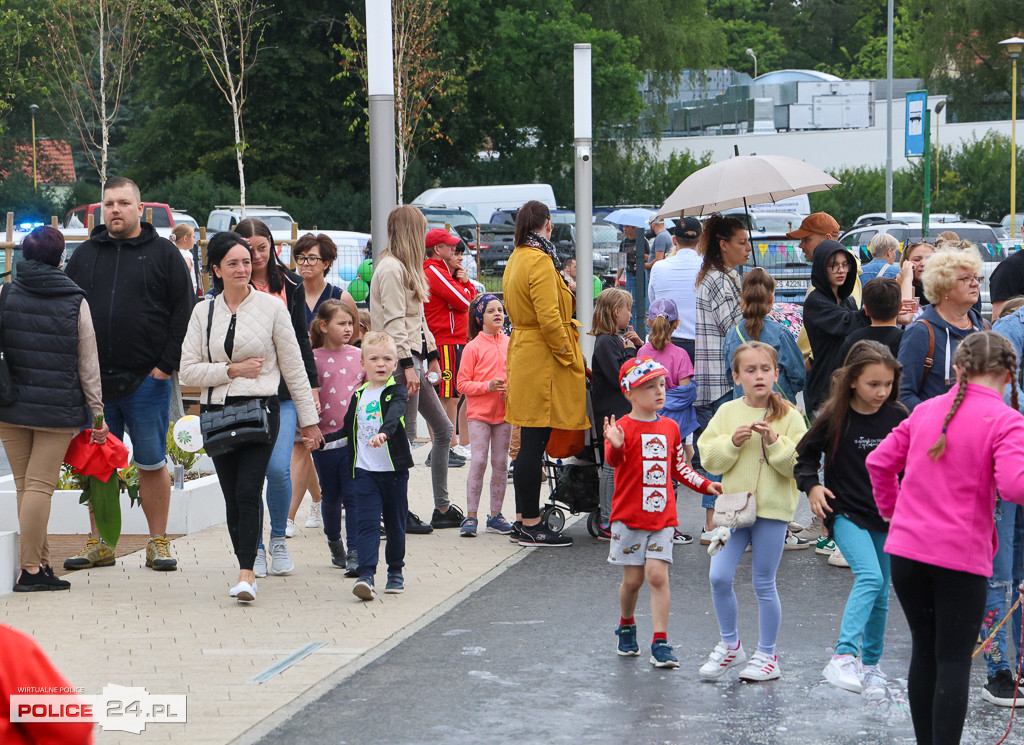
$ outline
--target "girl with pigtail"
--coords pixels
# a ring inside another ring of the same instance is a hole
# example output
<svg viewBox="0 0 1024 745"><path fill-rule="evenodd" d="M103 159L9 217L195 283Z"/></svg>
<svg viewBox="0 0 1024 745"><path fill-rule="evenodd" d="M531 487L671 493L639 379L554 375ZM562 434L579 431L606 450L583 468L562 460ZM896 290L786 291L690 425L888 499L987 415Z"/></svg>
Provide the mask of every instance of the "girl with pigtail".
<svg viewBox="0 0 1024 745"><path fill-rule="evenodd" d="M853 345L832 385L831 394L810 429L797 446L798 456L794 472L798 488L807 493L812 512L828 529L856 577L846 603L834 656L822 672L827 681L842 689L857 693L872 688L885 688L887 680L879 665L883 650L889 603L890 561L883 549L889 524L879 515L864 459L909 413L898 401L900 366L889 349L878 342L863 340ZM824 456L824 483L819 482L819 470Z"/></svg>
<svg viewBox="0 0 1024 745"><path fill-rule="evenodd" d="M890 555L892 582L912 633L912 651L908 682L908 695L917 742L923 745L960 743L967 708L972 650L982 624L996 543L993 519L998 491L1003 500L1024 504L1024 417L1017 409L1016 390L1011 391L1011 408L1003 400L1004 389L1015 379L1017 364L1012 344L998 333L982 331L963 338L954 357L957 388L918 404L909 417L896 427L866 459L879 514L891 523L884 550Z"/></svg>

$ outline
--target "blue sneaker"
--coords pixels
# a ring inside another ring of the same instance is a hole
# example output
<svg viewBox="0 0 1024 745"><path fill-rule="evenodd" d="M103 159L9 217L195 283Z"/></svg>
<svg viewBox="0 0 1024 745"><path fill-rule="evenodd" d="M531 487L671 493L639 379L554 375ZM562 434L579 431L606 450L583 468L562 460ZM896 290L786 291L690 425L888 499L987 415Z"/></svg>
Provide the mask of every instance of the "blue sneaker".
<svg viewBox="0 0 1024 745"><path fill-rule="evenodd" d="M387 576L387 580L384 592L388 594L399 594L403 593L405 589L404 584L404 579L402 573L398 572L389 572Z"/></svg>
<svg viewBox="0 0 1024 745"><path fill-rule="evenodd" d="M372 576L362 576L357 581L353 587L352 593L361 600L368 601L373 599L377 596L374 587L374 580Z"/></svg>
<svg viewBox="0 0 1024 745"><path fill-rule="evenodd" d="M460 537L477 537L478 521L476 518L467 517L461 521Z"/></svg>
<svg viewBox="0 0 1024 745"><path fill-rule="evenodd" d="M618 646L617 653L621 656L640 656L639 647L637 641L637 631L635 623L630 625L620 625L615 632L618 637Z"/></svg>
<svg viewBox="0 0 1024 745"><path fill-rule="evenodd" d="M679 667L679 661L673 654L673 647L665 641L660 640L651 646L651 654L650 661L656 668L666 668L671 669Z"/></svg>
<svg viewBox="0 0 1024 745"><path fill-rule="evenodd" d="M486 521L486 532L507 535L512 532L513 526L505 519L501 513L496 514L488 517Z"/></svg>

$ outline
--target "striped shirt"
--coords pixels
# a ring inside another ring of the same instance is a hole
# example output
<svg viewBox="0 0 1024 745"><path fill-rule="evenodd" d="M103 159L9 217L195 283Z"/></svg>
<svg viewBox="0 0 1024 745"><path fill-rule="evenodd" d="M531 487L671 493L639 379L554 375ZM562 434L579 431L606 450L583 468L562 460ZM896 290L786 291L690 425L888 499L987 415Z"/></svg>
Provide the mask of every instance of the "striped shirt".
<svg viewBox="0 0 1024 745"><path fill-rule="evenodd" d="M696 405L707 405L732 392L733 386L729 368L725 363L722 350L727 333L742 320L740 301L740 275L733 268L726 274L712 268L706 275L697 289L695 335L695 378L698 387Z"/></svg>

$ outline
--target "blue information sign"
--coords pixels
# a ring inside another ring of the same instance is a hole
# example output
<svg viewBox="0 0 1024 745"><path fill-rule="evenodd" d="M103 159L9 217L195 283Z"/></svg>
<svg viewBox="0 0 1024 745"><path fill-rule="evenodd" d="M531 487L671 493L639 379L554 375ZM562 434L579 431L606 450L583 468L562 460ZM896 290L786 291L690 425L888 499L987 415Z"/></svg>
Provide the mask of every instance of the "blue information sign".
<svg viewBox="0 0 1024 745"><path fill-rule="evenodd" d="M928 93L924 90L907 92L906 97L905 153L905 157L923 157L925 148L924 119Z"/></svg>

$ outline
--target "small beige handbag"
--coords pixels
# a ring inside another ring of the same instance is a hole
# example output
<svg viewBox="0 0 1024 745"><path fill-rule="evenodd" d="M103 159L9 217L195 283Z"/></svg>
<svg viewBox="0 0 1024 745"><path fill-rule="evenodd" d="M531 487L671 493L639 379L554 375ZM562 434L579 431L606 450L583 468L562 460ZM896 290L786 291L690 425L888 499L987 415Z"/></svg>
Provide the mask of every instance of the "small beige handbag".
<svg viewBox="0 0 1024 745"><path fill-rule="evenodd" d="M713 517L714 525L734 529L753 526L757 516L757 501L756 494L752 491L721 494L716 499ZM762 456L760 460L754 486L756 489L762 467L767 460L767 454L762 440Z"/></svg>

